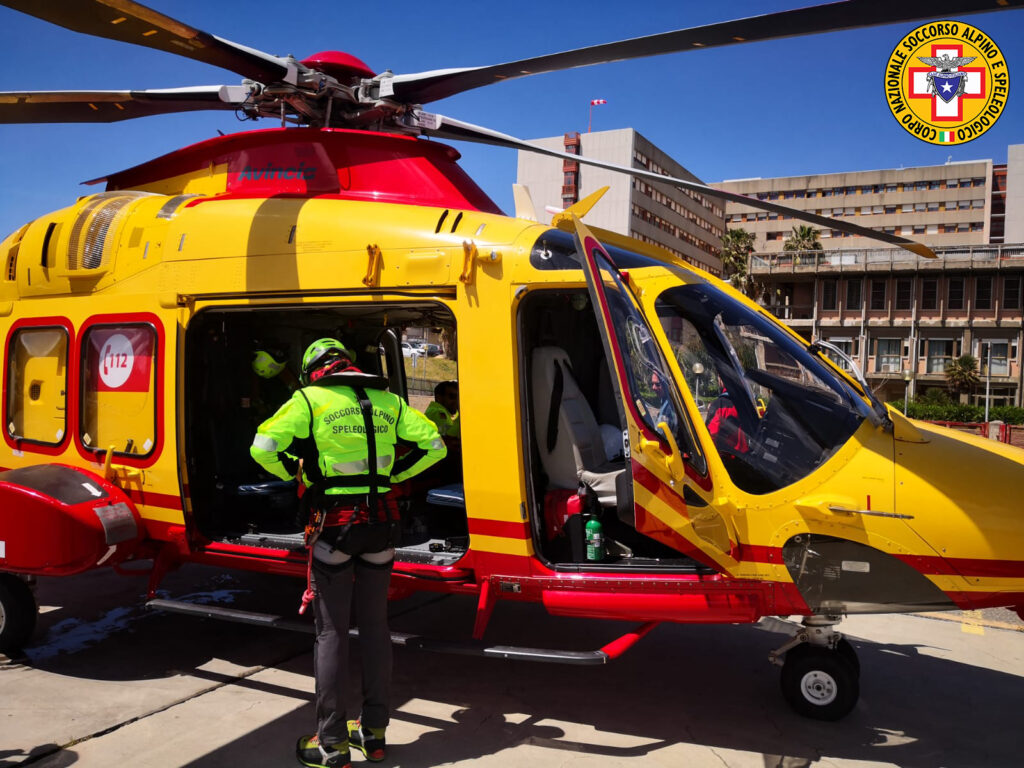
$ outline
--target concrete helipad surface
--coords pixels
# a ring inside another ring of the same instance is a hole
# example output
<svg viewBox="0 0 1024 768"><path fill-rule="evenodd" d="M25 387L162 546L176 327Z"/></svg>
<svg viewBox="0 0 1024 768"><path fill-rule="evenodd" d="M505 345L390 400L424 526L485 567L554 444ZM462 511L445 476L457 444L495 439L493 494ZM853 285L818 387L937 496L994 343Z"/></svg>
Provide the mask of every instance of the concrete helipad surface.
<svg viewBox="0 0 1024 768"><path fill-rule="evenodd" d="M785 640L769 627L662 625L624 657L602 668L571 667L437 655L397 648L389 766L455 765L572 768L625 765L796 768L803 766L1021 766L1021 713L1024 709L1024 636L1017 623L970 615L940 619L917 616L858 617L842 624L858 651L862 666L862 699L853 713L840 723L818 723L795 716L783 702L767 653ZM23 657L0 664L0 766L191 766L291 766L294 740L313 726L310 636L146 611L140 605L145 580L100 573L75 579L42 581L39 595L45 606L35 644ZM301 586L289 580L186 566L164 585L174 596L284 614L294 610ZM537 606L499 604L487 636L492 641L585 649L599 647L624 629L621 624L553 619ZM469 631L473 601L423 596L393 605L394 629L459 637Z"/></svg>

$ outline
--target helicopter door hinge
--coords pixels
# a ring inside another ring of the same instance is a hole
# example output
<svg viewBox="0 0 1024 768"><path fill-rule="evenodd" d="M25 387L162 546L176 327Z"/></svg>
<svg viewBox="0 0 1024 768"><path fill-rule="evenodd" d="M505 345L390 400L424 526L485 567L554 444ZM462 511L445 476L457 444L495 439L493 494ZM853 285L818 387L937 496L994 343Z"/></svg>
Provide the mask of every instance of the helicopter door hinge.
<svg viewBox="0 0 1024 768"><path fill-rule="evenodd" d="M475 279L475 269L477 261L481 258L478 250L474 242L470 241L463 241L464 256L463 269L459 279L462 282L467 286L472 285ZM500 262L502 257L501 253L495 250L491 250L483 259L485 263L496 264Z"/></svg>
<svg viewBox="0 0 1024 768"><path fill-rule="evenodd" d="M629 436L628 430L622 430L622 441L623 455L624 459L631 459L631 454Z"/></svg>
<svg viewBox="0 0 1024 768"><path fill-rule="evenodd" d="M475 243L471 241L463 241L464 258L463 267L459 280L463 283L468 286L473 284L475 277L475 263L479 255L478 250Z"/></svg>
<svg viewBox="0 0 1024 768"><path fill-rule="evenodd" d="M377 244L367 244L368 262L366 276L362 279L363 284L369 287L374 287L379 286L380 280L380 272L382 264L382 254L381 250Z"/></svg>

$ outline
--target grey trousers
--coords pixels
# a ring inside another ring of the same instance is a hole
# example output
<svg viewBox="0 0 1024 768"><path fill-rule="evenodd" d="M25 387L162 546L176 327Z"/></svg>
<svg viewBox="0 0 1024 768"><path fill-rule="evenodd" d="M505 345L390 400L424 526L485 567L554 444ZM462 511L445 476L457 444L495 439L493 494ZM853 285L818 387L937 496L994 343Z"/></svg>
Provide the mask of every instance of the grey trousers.
<svg viewBox="0 0 1024 768"><path fill-rule="evenodd" d="M320 742L326 746L344 742L348 739L345 705L349 689L348 660L350 615L354 596L362 659L362 724L368 728L385 728L389 721L389 696L392 666L392 649L387 617L387 596L394 556L383 564L372 563L357 556L334 566L313 559L312 576L315 594L315 627L314 668L316 695L316 710Z"/></svg>

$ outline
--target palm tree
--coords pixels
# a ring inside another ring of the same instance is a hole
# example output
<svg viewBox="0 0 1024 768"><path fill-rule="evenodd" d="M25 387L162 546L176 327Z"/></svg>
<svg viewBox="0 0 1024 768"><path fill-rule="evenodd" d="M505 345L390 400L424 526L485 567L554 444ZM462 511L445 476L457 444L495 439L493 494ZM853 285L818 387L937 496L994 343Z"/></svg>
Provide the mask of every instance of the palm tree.
<svg viewBox="0 0 1024 768"><path fill-rule="evenodd" d="M721 257L723 264L724 273L734 287L752 298L756 299L761 292L761 286L752 279L748 271L749 256L754 251L755 235L741 228L727 230L722 237L722 246Z"/></svg>
<svg viewBox="0 0 1024 768"><path fill-rule="evenodd" d="M807 225L793 226L791 236L785 240L783 247L783 251L819 251L824 249L819 239L819 230Z"/></svg>
<svg viewBox="0 0 1024 768"><path fill-rule="evenodd" d="M951 361L945 369L945 375L951 390L958 394L970 392L972 388L980 382L977 359L971 355L965 354Z"/></svg>

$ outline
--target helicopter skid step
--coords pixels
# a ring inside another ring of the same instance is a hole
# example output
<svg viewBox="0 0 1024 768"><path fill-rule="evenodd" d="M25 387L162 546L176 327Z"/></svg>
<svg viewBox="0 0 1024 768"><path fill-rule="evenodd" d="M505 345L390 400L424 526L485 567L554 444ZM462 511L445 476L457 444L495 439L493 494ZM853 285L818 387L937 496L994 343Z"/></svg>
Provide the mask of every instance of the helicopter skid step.
<svg viewBox="0 0 1024 768"><path fill-rule="evenodd" d="M659 622L647 622L636 627L598 649L586 651L579 651L490 644L474 640L446 640L399 632L391 632L392 644L425 651L527 661L581 665L600 665L618 657L657 626ZM146 608L206 618L213 618L251 625L298 631L313 635L314 627L311 622L288 619L275 615L166 599L153 599L146 602ZM360 636L357 627L349 630L350 637Z"/></svg>

